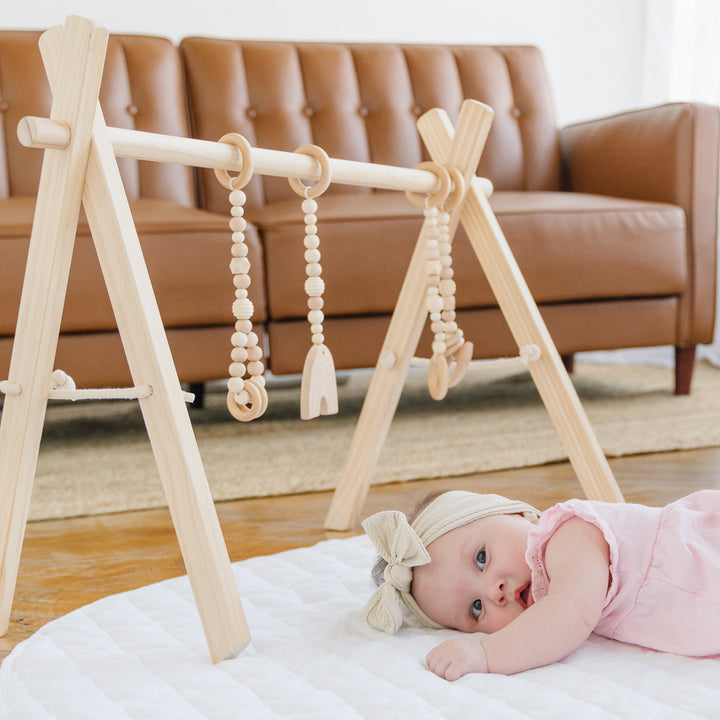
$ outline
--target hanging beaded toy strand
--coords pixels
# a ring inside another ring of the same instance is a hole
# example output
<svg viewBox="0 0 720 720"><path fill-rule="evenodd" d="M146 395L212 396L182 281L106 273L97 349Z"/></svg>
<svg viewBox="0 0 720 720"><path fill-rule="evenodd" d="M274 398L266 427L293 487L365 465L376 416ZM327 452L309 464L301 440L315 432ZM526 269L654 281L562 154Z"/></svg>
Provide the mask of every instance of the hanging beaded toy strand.
<svg viewBox="0 0 720 720"><path fill-rule="evenodd" d="M472 344L466 342L455 318L455 285L451 251L452 247L449 224L451 215L464 195L464 179L456 168L443 166L432 162L420 163L416 168L428 170L436 174L439 181L438 190L423 197L411 192L406 193L411 202L422 209L425 217L423 232L425 239L425 268L428 279L426 295L426 306L433 334L432 353L428 368L428 389L433 399L440 400L446 396L448 389L459 382L466 370L472 356ZM449 371L449 363L454 360L454 370Z"/></svg>
<svg viewBox="0 0 720 720"><path fill-rule="evenodd" d="M456 286L452 264L452 238L449 225L452 214L464 198L465 182L459 170L453 166L444 166L449 174L452 185L450 193L441 205L438 215L438 248L441 267L440 272L439 293L443 303L441 317L446 346L445 353L448 363L454 362L454 366L450 372L448 380L448 388L454 386L462 380L472 358L473 344L465 340L463 331L458 326L456 319Z"/></svg>
<svg viewBox="0 0 720 720"><path fill-rule="evenodd" d="M235 299L232 308L236 321L231 341L233 345L229 370L227 405L231 415L241 421L249 421L261 416L267 408L268 401L263 374L262 352L257 335L252 329L253 304L248 295L248 289L251 283L248 247L245 238L246 221L244 215L245 192L241 189L249 182L253 172L253 166L250 143L241 135L231 132L219 140L233 145L239 150L242 160L242 168L239 174L232 178L225 169L216 168L215 173L220 183L230 191L231 214L230 225L233 243L231 249L232 258L230 264L235 290ZM249 378L243 379L247 372Z"/></svg>
<svg viewBox="0 0 720 720"><path fill-rule="evenodd" d="M306 270L305 292L307 296L308 313L307 317L311 327L311 348L305 359L301 387L301 419L310 419L318 416L338 413L337 389L334 364L331 352L324 343L323 323L324 319L323 307L324 303L323 295L325 287L322 277L321 257L317 224L317 199L330 185L331 173L328 155L319 146L305 144L294 152L310 155L320 163L321 175L315 184L306 187L298 178L288 178L291 188L303 199L301 207L304 216L305 232L304 239Z"/></svg>
<svg viewBox="0 0 720 720"><path fill-rule="evenodd" d="M446 199L451 187L450 175L444 167L434 162L426 162L418 164L415 169L429 170L438 177L438 190L423 197L413 192L406 192L407 196L413 204L422 208L424 216L422 232L425 242L425 271L427 275L426 306L433 334L432 354L428 368L428 389L434 399L439 400L445 397L448 387L448 368L445 353L447 348L445 326L442 316L444 302L440 294L441 273L442 269L439 238L442 227L438 225L439 207Z"/></svg>

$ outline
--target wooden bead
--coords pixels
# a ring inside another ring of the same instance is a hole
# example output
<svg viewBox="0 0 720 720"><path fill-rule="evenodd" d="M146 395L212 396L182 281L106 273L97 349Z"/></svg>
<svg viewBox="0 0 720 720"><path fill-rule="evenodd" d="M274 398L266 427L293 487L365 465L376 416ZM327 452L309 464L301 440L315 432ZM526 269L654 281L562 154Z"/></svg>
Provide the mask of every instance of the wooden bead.
<svg viewBox="0 0 720 720"><path fill-rule="evenodd" d="M446 349L446 344L443 342L434 341L432 344L432 351L434 355L441 355L445 353Z"/></svg>
<svg viewBox="0 0 720 720"><path fill-rule="evenodd" d="M446 296L453 295L456 289L456 285L454 281L450 279L445 279L440 281L439 287L440 293Z"/></svg>
<svg viewBox="0 0 720 720"><path fill-rule="evenodd" d="M305 236L304 240L304 244L306 248L311 249L315 249L319 247L319 237L316 235L309 235L311 234Z"/></svg>
<svg viewBox="0 0 720 720"><path fill-rule="evenodd" d="M230 392L235 393L240 393L244 390L245 381L240 377L231 377L227 383L227 387Z"/></svg>
<svg viewBox="0 0 720 720"><path fill-rule="evenodd" d="M305 215L303 219L306 226L309 225L315 225L317 222L317 217L314 213L310 213Z"/></svg>
<svg viewBox="0 0 720 720"><path fill-rule="evenodd" d="M245 352L249 361L259 361L262 357L262 350L259 346L255 345L255 346L245 349Z"/></svg>
<svg viewBox="0 0 720 720"><path fill-rule="evenodd" d="M312 324L311 327L311 334L315 335L317 334L321 334L323 331L323 325L321 324Z"/></svg>
<svg viewBox="0 0 720 720"><path fill-rule="evenodd" d="M321 324L324 319L324 313L320 310L312 310L307 314L308 321L312 324Z"/></svg>
<svg viewBox="0 0 720 720"><path fill-rule="evenodd" d="M321 310L324 305L324 299L321 297L310 297L307 302L309 310Z"/></svg>
<svg viewBox="0 0 720 720"><path fill-rule="evenodd" d="M233 315L240 320L248 320L252 317L254 310L253 302L246 298L235 300L232 307Z"/></svg>
<svg viewBox="0 0 720 720"><path fill-rule="evenodd" d="M249 287L251 283L251 279L249 275L245 274L242 274L233 276L233 283L236 288L240 288L245 289Z"/></svg>
<svg viewBox="0 0 720 720"><path fill-rule="evenodd" d="M241 347L233 347L231 354L231 358L233 362L242 363L247 362L248 358L248 350L243 346Z"/></svg>
<svg viewBox="0 0 720 720"><path fill-rule="evenodd" d="M425 272L429 275L438 275L442 268L441 263L437 260L427 260L425 263Z"/></svg>
<svg viewBox="0 0 720 720"><path fill-rule="evenodd" d="M248 254L248 246L243 242L235 242L231 247L231 255L234 257L246 257Z"/></svg>
<svg viewBox="0 0 720 720"><path fill-rule="evenodd" d="M247 257L232 257L230 264L230 269L233 274L245 274L249 272L250 268L250 262Z"/></svg>
<svg viewBox="0 0 720 720"><path fill-rule="evenodd" d="M248 293L247 289L243 288L237 288L235 291L235 297L238 299L244 299L248 297ZM234 276L237 277L248 277L246 276Z"/></svg>
<svg viewBox="0 0 720 720"><path fill-rule="evenodd" d="M324 292L325 286L324 282L321 277L308 277L305 282L304 286L306 294L311 297L321 296Z"/></svg>
<svg viewBox="0 0 720 720"><path fill-rule="evenodd" d="M259 339L256 333L252 332L247 332L247 341L246 346L249 348L257 346L259 342Z"/></svg>
<svg viewBox="0 0 720 720"><path fill-rule="evenodd" d="M238 319L235 324L235 329L236 331L244 334L249 333L252 329L252 322L248 319Z"/></svg>
<svg viewBox="0 0 720 720"><path fill-rule="evenodd" d="M313 334L312 339L312 343L315 345L320 345L324 344L324 335L322 334Z"/></svg>
<svg viewBox="0 0 720 720"><path fill-rule="evenodd" d="M252 376L257 376L262 375L264 370L264 366L262 362L258 361L248 362L247 369L248 373Z"/></svg>
<svg viewBox="0 0 720 720"><path fill-rule="evenodd" d="M438 315L438 320L440 319L439 315L442 311L443 307L443 299L437 295L428 294L426 298L426 307L428 311L431 315Z"/></svg>
<svg viewBox="0 0 720 720"><path fill-rule="evenodd" d="M321 257L321 253L316 249L307 249L304 254L304 258L306 263L318 263Z"/></svg>
<svg viewBox="0 0 720 720"><path fill-rule="evenodd" d="M321 276L322 272L322 266L318 263L309 263L306 267L306 274L309 278L312 277L317 277Z"/></svg>
<svg viewBox="0 0 720 720"><path fill-rule="evenodd" d="M231 342L234 347L246 347L248 339L246 332L238 332L233 333L231 337Z"/></svg>
<svg viewBox="0 0 720 720"><path fill-rule="evenodd" d="M245 192L239 189L237 189L230 192L229 197L230 203L235 206L242 205L246 202L246 196Z"/></svg>
<svg viewBox="0 0 720 720"><path fill-rule="evenodd" d="M229 223L230 229L234 232L242 232L246 229L247 225L246 221L241 217L232 217Z"/></svg>
<svg viewBox="0 0 720 720"><path fill-rule="evenodd" d="M304 214L314 214L317 212L318 206L317 202L312 198L306 198L302 203L301 207Z"/></svg>
<svg viewBox="0 0 720 720"><path fill-rule="evenodd" d="M234 206L232 207L231 208L231 217L243 217L244 215L244 208L241 206Z"/></svg>
<svg viewBox="0 0 720 720"><path fill-rule="evenodd" d="M316 235L318 230L317 225L313 223L309 224L305 224L305 234L308 235Z"/></svg>
<svg viewBox="0 0 720 720"><path fill-rule="evenodd" d="M235 377L241 377L245 374L246 370L246 366L242 363L238 362L232 362L229 367L229 372L230 376Z"/></svg>

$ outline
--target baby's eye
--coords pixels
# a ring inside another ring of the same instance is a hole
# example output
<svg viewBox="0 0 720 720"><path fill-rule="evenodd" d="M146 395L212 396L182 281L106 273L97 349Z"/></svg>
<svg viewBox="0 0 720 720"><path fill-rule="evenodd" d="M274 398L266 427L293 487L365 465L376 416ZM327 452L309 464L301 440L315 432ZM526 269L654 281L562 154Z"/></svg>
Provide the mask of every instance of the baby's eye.
<svg viewBox="0 0 720 720"><path fill-rule="evenodd" d="M471 613L474 618L478 618L482 612L482 600L478 599L474 601L471 609Z"/></svg>
<svg viewBox="0 0 720 720"><path fill-rule="evenodd" d="M484 548L478 551L476 558L476 564L480 570L484 570L486 562L486 552Z"/></svg>

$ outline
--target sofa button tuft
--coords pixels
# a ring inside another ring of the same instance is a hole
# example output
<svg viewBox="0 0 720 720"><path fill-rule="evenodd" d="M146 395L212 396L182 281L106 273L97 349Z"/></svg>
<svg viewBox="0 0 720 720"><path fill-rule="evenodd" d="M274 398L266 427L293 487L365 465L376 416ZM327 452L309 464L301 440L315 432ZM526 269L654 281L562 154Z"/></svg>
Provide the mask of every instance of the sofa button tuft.
<svg viewBox="0 0 720 720"><path fill-rule="evenodd" d="M312 117L314 115L314 111L312 107L306 106L303 110L304 115L308 117Z"/></svg>
<svg viewBox="0 0 720 720"><path fill-rule="evenodd" d="M138 115L139 109L136 105L132 104L131 104L126 107L126 111L129 115L134 116Z"/></svg>
<svg viewBox="0 0 720 720"><path fill-rule="evenodd" d="M253 119L257 118L258 113L256 109L251 107L247 107L246 114L248 118Z"/></svg>
<svg viewBox="0 0 720 720"><path fill-rule="evenodd" d="M522 111L518 107L514 107L516 108L513 108L512 113L513 117L518 118L522 115Z"/></svg>
<svg viewBox="0 0 720 720"><path fill-rule="evenodd" d="M415 105L412 109L413 114L418 117L422 114L422 107L419 105Z"/></svg>
<svg viewBox="0 0 720 720"><path fill-rule="evenodd" d="M10 105L7 101L4 101L0 102L0 112L2 113L6 112L10 109Z"/></svg>
<svg viewBox="0 0 720 720"><path fill-rule="evenodd" d="M362 117L366 117L369 115L369 111L367 107L362 106L358 108L358 112Z"/></svg>

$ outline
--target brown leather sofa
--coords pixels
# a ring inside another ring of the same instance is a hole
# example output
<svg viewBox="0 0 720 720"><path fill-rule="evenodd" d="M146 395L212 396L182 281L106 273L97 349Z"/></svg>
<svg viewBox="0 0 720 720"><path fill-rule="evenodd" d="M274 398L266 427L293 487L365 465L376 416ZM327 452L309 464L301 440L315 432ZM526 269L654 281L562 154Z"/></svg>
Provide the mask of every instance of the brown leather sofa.
<svg viewBox="0 0 720 720"><path fill-rule="evenodd" d="M562 128L556 126L548 81L539 50L533 47L357 45L250 42L193 37L178 43L149 36L112 36L100 99L108 125L215 140L227 132L241 132L256 146L288 151L313 142L334 157L409 167L427 159L414 122L431 107L444 107L454 121L463 97L477 98L495 108L495 120L478 171L495 185L491 203L560 353L569 358L578 351L665 345L677 347L676 392L689 392L695 345L712 341L714 326L720 113L716 107L692 103L668 104ZM226 376L230 345L233 290L229 269L229 200L211 171L121 159L121 169L181 381L196 385ZM320 198L318 211L325 285L325 335L338 369L374 366L420 225L420 213L401 193L335 185ZM48 115L51 99L37 49L38 32L0 32L0 111L3 115L0 187L0 379L7 374L42 152L20 147L14 130L23 115ZM310 340L304 291L303 229L300 201L284 178L254 177L247 189L254 320L266 346L266 365L277 375L300 372ZM80 228L56 363L75 378L79 387L127 383L128 372L85 225ZM482 359L515 354L517 350L482 272L461 230L455 242L458 322Z"/></svg>

